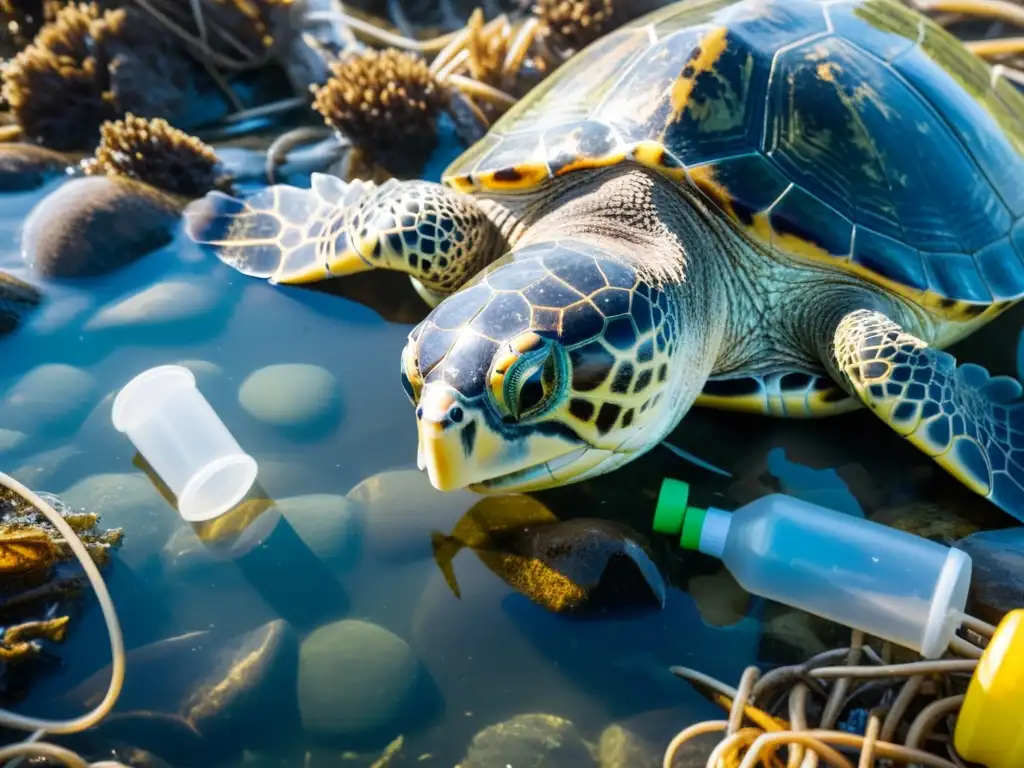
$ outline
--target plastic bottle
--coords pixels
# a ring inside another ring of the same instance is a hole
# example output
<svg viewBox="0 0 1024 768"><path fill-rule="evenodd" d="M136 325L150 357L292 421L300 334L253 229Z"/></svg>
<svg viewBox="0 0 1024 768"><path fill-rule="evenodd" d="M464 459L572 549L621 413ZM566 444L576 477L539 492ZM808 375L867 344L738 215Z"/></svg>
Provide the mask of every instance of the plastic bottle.
<svg viewBox="0 0 1024 768"><path fill-rule="evenodd" d="M132 379L116 396L112 409L112 420L116 429L125 433L177 498L179 514L187 521L198 522L215 518L236 506L251 489L258 472L257 462L244 452L197 387L193 373L183 366L167 365L149 369Z"/></svg>
<svg viewBox="0 0 1024 768"><path fill-rule="evenodd" d="M680 546L720 558L743 588L752 593L789 605L917 651L926 658L937 658L947 649L965 609L971 573L971 559L966 553L898 530L780 494L767 495L731 513L719 509L688 506L688 484L669 479L663 482L653 526L660 533L680 534Z"/></svg>

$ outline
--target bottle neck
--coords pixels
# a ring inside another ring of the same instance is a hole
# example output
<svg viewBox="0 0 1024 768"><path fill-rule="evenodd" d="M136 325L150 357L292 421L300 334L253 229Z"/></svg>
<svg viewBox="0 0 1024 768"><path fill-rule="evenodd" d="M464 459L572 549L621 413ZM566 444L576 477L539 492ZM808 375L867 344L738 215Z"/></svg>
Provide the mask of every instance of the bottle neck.
<svg viewBox="0 0 1024 768"><path fill-rule="evenodd" d="M727 536L732 522L732 514L716 508L709 508L705 510L704 522L701 529L698 550L703 553L721 559L724 554Z"/></svg>

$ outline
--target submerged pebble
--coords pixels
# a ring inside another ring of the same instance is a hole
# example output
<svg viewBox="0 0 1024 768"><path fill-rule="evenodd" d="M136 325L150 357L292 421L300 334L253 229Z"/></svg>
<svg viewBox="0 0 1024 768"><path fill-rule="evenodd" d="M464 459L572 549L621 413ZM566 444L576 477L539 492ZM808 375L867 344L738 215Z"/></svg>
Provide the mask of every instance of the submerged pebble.
<svg viewBox="0 0 1024 768"><path fill-rule="evenodd" d="M420 671L419 663L407 642L374 623L358 620L343 620L319 628L304 640L300 653L298 688L299 705L303 726L308 734L331 740L357 739L396 727L405 710L414 691Z"/></svg>
<svg viewBox="0 0 1024 768"><path fill-rule="evenodd" d="M140 473L111 473L92 475L77 482L59 494L70 507L98 513L105 527L122 527L131 535L119 552L118 560L130 568L135 568L158 555L164 543L176 527L180 525L180 519L145 475Z"/></svg>
<svg viewBox="0 0 1024 768"><path fill-rule="evenodd" d="M64 433L78 426L95 403L98 393L95 379L90 373L66 364L52 363L38 366L27 373L10 389L0 405L0 427L25 432L34 436L41 432Z"/></svg>
<svg viewBox="0 0 1024 768"><path fill-rule="evenodd" d="M129 327L150 329L178 324L187 321L200 321L210 315L218 307L219 291L207 281L201 282L181 280L171 280L159 283L101 309L85 326L86 330L120 329Z"/></svg>
<svg viewBox="0 0 1024 768"><path fill-rule="evenodd" d="M244 551L246 542L253 540L253 544L268 537L281 525L280 518L284 519L309 551L334 572L346 570L358 561L361 545L361 521L353 512L352 506L344 497L326 494L314 494L274 500L253 501L262 505L262 510L254 509L257 514L249 514L238 530L225 531L239 540L239 544L222 551L222 542L213 540L220 532L206 531L197 532L192 526L184 526L178 529L163 549L175 569L185 572L218 562L225 554L233 557ZM230 525L226 517L220 519Z"/></svg>
<svg viewBox="0 0 1024 768"><path fill-rule="evenodd" d="M60 478L69 464L84 453L81 449L73 445L63 445L59 447L34 454L11 472L12 476L30 488L47 490L59 487L65 482Z"/></svg>
<svg viewBox="0 0 1024 768"><path fill-rule="evenodd" d="M179 360L172 364L181 366L190 370L196 378L197 386L201 389L223 376L224 372L222 368L216 364L205 360L190 360Z"/></svg>
<svg viewBox="0 0 1024 768"><path fill-rule="evenodd" d="M181 208L179 201L146 185L127 179L104 177L88 177L69 180L38 203L27 218L22 237L22 251L38 275L56 278L84 278L112 272L171 242L178 222Z"/></svg>
<svg viewBox="0 0 1024 768"><path fill-rule="evenodd" d="M48 181L64 173L69 164L68 158L58 152L37 145L22 143L0 143L0 192L17 192L37 189Z"/></svg>
<svg viewBox="0 0 1024 768"><path fill-rule="evenodd" d="M972 576L967 611L988 622L997 625L1007 612L1024 606L1024 526L1006 529L975 532L959 541L954 545L968 554L973 562Z"/></svg>
<svg viewBox="0 0 1024 768"><path fill-rule="evenodd" d="M324 368L309 364L279 364L265 367L251 374L241 385L238 396L241 406L254 417L267 424L281 428L296 429L315 425L324 431L336 425L339 416L340 404L338 384L334 376Z"/></svg>
<svg viewBox="0 0 1024 768"><path fill-rule="evenodd" d="M532 768L562 768L569 766L584 768L598 765L574 723L568 720L551 714L524 714L487 727L474 736L465 756L456 768L502 768L506 766L528 766Z"/></svg>
<svg viewBox="0 0 1024 768"><path fill-rule="evenodd" d="M662 760L654 746L630 731L617 724L613 724L602 732L598 741L597 758L600 768L661 768Z"/></svg>
<svg viewBox="0 0 1024 768"><path fill-rule="evenodd" d="M25 433L16 430L0 429L0 452L13 451L24 442L27 437Z"/></svg>
<svg viewBox="0 0 1024 768"><path fill-rule="evenodd" d="M37 288L21 280L0 271L0 334L9 333L17 328L26 314L41 303L43 296Z"/></svg>
<svg viewBox="0 0 1024 768"><path fill-rule="evenodd" d="M743 589L727 569L723 567L717 573L695 575L689 579L686 589L695 602L704 622L713 627L728 627L742 621L748 611L751 595Z"/></svg>
<svg viewBox="0 0 1024 768"><path fill-rule="evenodd" d="M431 533L437 530L448 532L454 527L459 518L481 499L479 495L466 491L441 492L433 488L426 473L415 469L400 469L382 472L365 479L347 493L347 498L362 509L365 522L365 546L367 553L383 563L392 564L406 563L431 558Z"/></svg>

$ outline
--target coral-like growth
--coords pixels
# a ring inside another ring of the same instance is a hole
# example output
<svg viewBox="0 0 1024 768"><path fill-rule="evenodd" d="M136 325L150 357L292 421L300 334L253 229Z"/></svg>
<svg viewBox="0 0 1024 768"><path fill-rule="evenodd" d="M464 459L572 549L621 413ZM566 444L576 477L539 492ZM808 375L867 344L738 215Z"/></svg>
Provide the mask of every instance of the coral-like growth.
<svg viewBox="0 0 1024 768"><path fill-rule="evenodd" d="M62 151L89 149L95 146L99 124L128 112L156 116L173 114L181 107L190 64L172 39L143 12L129 7L105 11L98 3L73 3L59 10L52 22L45 24L32 42L4 67L2 94L22 130L25 139Z"/></svg>
<svg viewBox="0 0 1024 768"><path fill-rule="evenodd" d="M393 49L371 50L349 55L331 65L331 75L326 84L315 92L314 108L324 117L327 124L347 137L386 166L399 161L402 155L419 156L434 146L436 141L436 117L447 101L448 92L438 85L424 60L413 54Z"/></svg>
<svg viewBox="0 0 1024 768"><path fill-rule="evenodd" d="M578 51L618 25L613 0L538 0L533 12L543 22L551 41L557 49L565 51Z"/></svg>
<svg viewBox="0 0 1024 768"><path fill-rule="evenodd" d="M0 59L11 58L29 44L43 22L43 4L41 0L0 0Z"/></svg>
<svg viewBox="0 0 1024 768"><path fill-rule="evenodd" d="M230 184L214 150L196 138L172 126L164 119L146 119L129 114L122 120L104 123L100 129L100 142L93 157L82 165L88 175L104 175L130 178L176 195L195 199L214 189L226 189Z"/></svg>
<svg viewBox="0 0 1024 768"><path fill-rule="evenodd" d="M60 151L87 146L100 122L114 115L113 95L105 88L101 74L105 69L105 63L97 58L99 43L108 26L111 13L101 14L96 4L69 5L60 11L53 23L45 25L34 41L13 59L4 70L3 95L27 138Z"/></svg>

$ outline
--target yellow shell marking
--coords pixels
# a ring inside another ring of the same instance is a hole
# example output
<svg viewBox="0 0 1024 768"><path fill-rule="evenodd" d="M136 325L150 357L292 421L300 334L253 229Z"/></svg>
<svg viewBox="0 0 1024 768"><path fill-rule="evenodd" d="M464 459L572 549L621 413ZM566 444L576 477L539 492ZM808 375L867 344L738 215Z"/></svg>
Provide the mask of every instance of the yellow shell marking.
<svg viewBox="0 0 1024 768"><path fill-rule="evenodd" d="M506 168L474 174L476 182L475 186L497 191L516 191L534 188L550 177L550 168L544 163L538 163L524 163Z"/></svg>
<svg viewBox="0 0 1024 768"><path fill-rule="evenodd" d="M672 86L670 97L672 112L670 122L674 122L687 106L698 77L704 73L713 72L718 61L727 48L727 35L728 31L726 27L717 27L702 38L698 46L693 52L690 60Z"/></svg>
<svg viewBox="0 0 1024 768"><path fill-rule="evenodd" d="M979 304L949 299L931 290L918 290L881 275L853 261L850 254L832 254L822 247L789 233L780 233L772 226L767 213L757 213L750 224L743 222L737 214L732 204L733 198L726 188L715 179L713 166L705 165L689 169L689 176L700 191L722 210L740 230L756 241L779 252L789 254L832 269L838 268L895 294L906 297L944 320L957 325L940 331L940 336L934 343L944 346L959 340L1013 306L1017 301L988 304Z"/></svg>

